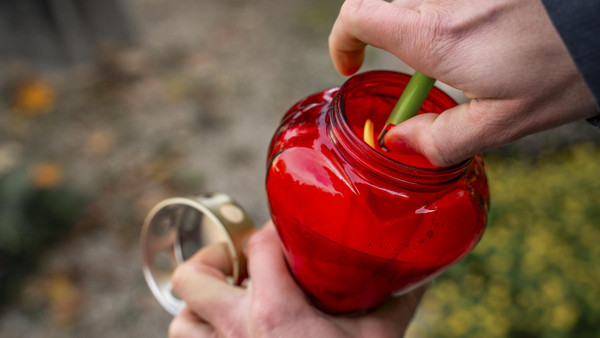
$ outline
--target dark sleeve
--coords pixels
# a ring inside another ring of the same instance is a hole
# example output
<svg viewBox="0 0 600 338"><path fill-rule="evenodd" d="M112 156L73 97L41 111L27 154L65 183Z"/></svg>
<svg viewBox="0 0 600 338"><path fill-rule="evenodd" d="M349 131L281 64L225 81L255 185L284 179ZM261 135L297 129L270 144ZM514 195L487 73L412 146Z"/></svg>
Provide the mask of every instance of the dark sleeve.
<svg viewBox="0 0 600 338"><path fill-rule="evenodd" d="M579 71L586 82L592 93L599 113L600 110L600 0L542 0L547 11L554 25L559 33L577 66ZM591 123L600 128L600 115L588 120Z"/></svg>

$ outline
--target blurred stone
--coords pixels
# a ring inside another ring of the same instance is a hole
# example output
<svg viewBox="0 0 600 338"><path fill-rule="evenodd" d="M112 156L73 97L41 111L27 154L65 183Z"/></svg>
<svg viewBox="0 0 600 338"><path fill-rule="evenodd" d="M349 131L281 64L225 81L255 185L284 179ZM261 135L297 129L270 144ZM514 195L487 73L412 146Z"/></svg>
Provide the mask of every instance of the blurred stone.
<svg viewBox="0 0 600 338"><path fill-rule="evenodd" d="M13 168L18 165L21 160L22 154L22 147L18 143L14 142L7 142L5 143L0 143L0 175L4 174Z"/></svg>
<svg viewBox="0 0 600 338"><path fill-rule="evenodd" d="M89 154L96 156L100 156L106 154L113 149L116 143L116 136L113 130L109 129L101 129L99 128L92 131L89 135L86 142L86 149Z"/></svg>

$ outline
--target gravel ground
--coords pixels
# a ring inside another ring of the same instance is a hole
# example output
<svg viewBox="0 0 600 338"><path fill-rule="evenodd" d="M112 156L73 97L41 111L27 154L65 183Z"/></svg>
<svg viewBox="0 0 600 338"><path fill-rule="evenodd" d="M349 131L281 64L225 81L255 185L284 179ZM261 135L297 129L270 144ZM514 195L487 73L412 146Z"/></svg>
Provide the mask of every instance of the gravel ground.
<svg viewBox="0 0 600 338"><path fill-rule="evenodd" d="M57 101L51 113L19 122L5 114L1 116L0 150L13 149L13 164L50 160L61 168L63 180L88 197L89 201L79 221L58 243L46 250L36 270L25 282L18 300L0 315L0 337L165 337L170 317L152 297L143 279L138 238L143 218L152 206L163 198L218 191L232 195L247 209L258 226L268 219L264 190L265 156L269 140L281 116L293 103L311 93L340 85L344 80L331 66L327 46L327 36L342 1L272 1L206 0L202 1L126 0L126 4L136 35L137 46L130 48L104 47L96 62L67 68L42 70L16 63L2 65L0 69L13 78L33 75L51 84L57 93ZM589 137L582 123L524 141L534 151L567 142L575 142ZM369 50L365 69L408 69L392 57L379 51Z"/></svg>

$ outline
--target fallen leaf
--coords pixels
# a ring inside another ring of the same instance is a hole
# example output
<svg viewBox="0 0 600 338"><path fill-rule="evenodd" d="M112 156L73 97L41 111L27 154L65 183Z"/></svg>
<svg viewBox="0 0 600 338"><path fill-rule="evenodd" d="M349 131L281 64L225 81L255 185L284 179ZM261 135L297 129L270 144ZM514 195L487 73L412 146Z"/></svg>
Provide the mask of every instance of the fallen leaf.
<svg viewBox="0 0 600 338"><path fill-rule="evenodd" d="M14 108L17 113L28 116L33 116L47 113L54 108L56 101L56 91L51 85L41 80L30 80L24 82L17 86L14 96Z"/></svg>
<svg viewBox="0 0 600 338"><path fill-rule="evenodd" d="M47 161L38 164L34 166L32 172L34 185L38 187L44 189L48 189L53 188L57 186L62 183L63 176L63 172L61 167L57 164L53 162Z"/></svg>
<svg viewBox="0 0 600 338"><path fill-rule="evenodd" d="M44 290L49 303L53 321L60 326L65 326L73 322L77 317L82 299L81 292L73 280L66 276L61 274L56 274L47 279L44 285Z"/></svg>

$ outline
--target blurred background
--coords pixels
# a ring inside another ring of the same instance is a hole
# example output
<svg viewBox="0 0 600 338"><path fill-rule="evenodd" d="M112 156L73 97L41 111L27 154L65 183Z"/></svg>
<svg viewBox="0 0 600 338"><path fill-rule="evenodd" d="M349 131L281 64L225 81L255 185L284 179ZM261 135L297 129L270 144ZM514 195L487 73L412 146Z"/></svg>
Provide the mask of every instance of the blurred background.
<svg viewBox="0 0 600 338"><path fill-rule="evenodd" d="M263 186L267 145L282 115L293 103L309 94L343 84L344 78L336 73L328 56L327 37L342 2L338 0L271 1L209 0L105 0L0 0L0 337L166 337L170 317L153 298L142 276L139 234L144 217L154 204L165 198L219 191L235 196L259 226L269 218ZM600 131L581 121L485 153L493 201L488 230L474 252L433 283L408 333L408 337L596 337L600 329L600 198ZM409 68L384 52L369 48L364 69L389 69L410 72ZM458 91L443 87L459 100L465 100Z"/></svg>

